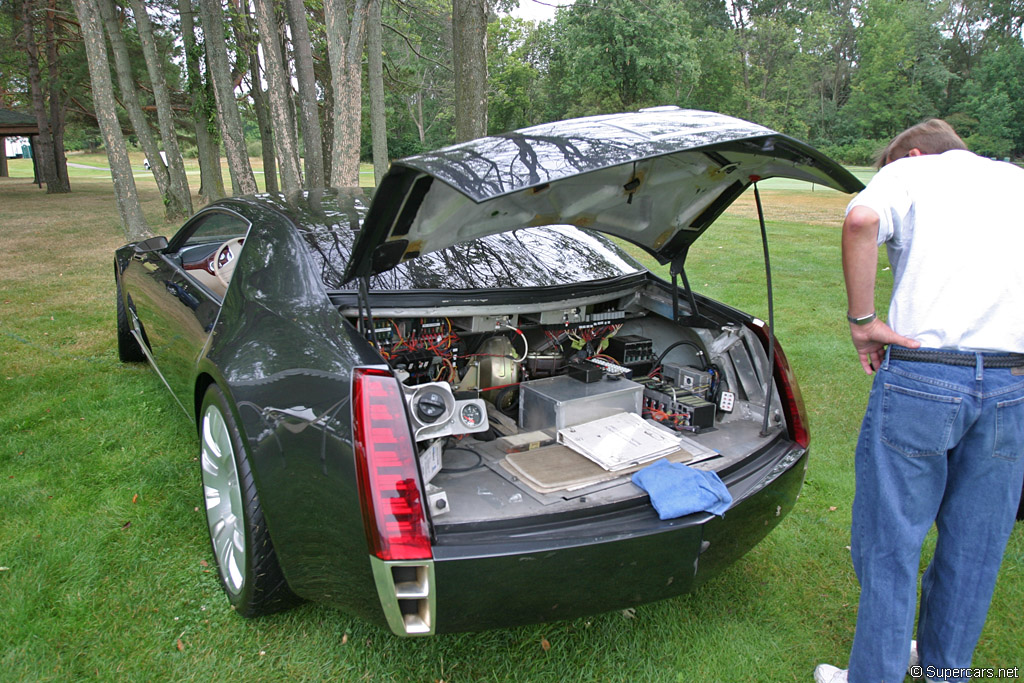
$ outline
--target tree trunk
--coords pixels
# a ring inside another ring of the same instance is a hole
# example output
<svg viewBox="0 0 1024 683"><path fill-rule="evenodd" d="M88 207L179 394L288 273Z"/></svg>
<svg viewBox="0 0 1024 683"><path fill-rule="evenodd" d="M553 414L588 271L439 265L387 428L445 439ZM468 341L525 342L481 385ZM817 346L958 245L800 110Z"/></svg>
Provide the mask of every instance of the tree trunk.
<svg viewBox="0 0 1024 683"><path fill-rule="evenodd" d="M331 184L336 187L358 186L361 127L361 60L367 12L366 0L355 0L355 5L350 19L348 15L347 4L344 0L324 0L324 6L327 40L329 46L334 104Z"/></svg>
<svg viewBox="0 0 1024 683"><path fill-rule="evenodd" d="M409 114L417 129L418 139L422 146L425 142L425 124L422 103L423 98L422 93L422 89L413 93L407 103L407 107Z"/></svg>
<svg viewBox="0 0 1024 683"><path fill-rule="evenodd" d="M290 85L283 61L272 0L256 0L255 8L260 43L263 50L272 124L274 129L273 139L280 169L283 192L288 195L298 192L302 186L298 161L298 146L291 120L289 99Z"/></svg>
<svg viewBox="0 0 1024 683"><path fill-rule="evenodd" d="M41 174L41 179L47 186L47 193L57 192L59 181L55 159L53 139L45 107L42 80L38 59L38 49L32 24L32 8L28 0L24 0L22 4L23 36L29 71L29 80L33 110L39 131L37 150L38 154L36 165ZM0 151L4 155L6 160L6 149Z"/></svg>
<svg viewBox="0 0 1024 683"><path fill-rule="evenodd" d="M254 194L259 190L249 161L244 139L242 120L234 94L233 82L227 56L227 48L222 14L223 8L220 0L199 0L209 73L213 83L219 123L234 194Z"/></svg>
<svg viewBox="0 0 1024 683"><path fill-rule="evenodd" d="M261 153L263 164L265 191L269 193L279 193L277 156L275 151L274 134L266 94L260 85L258 53L254 50L250 58L250 71L252 82L251 95L257 120L261 141Z"/></svg>
<svg viewBox="0 0 1024 683"><path fill-rule="evenodd" d="M321 127L323 132L322 147L323 156L325 160L325 187L334 187L331 176L332 170L332 164L326 162L333 159L333 151L334 111L334 90L332 81L328 72L327 77L319 79L324 90L323 115L321 119Z"/></svg>
<svg viewBox="0 0 1024 683"><path fill-rule="evenodd" d="M237 0L232 0L237 13L231 22L236 42L245 54L248 60L251 85L249 93L257 120L261 144L261 156L263 164L264 190L269 193L279 193L277 158L267 96L262 87L261 63L259 55L259 45L253 25L248 3L242 3Z"/></svg>
<svg viewBox="0 0 1024 683"><path fill-rule="evenodd" d="M453 63L455 75L455 131L456 143L484 136L487 131L487 68L486 61L487 15L486 0L453 0L452 8L453 26Z"/></svg>
<svg viewBox="0 0 1024 683"><path fill-rule="evenodd" d="M370 93L372 150L375 184L379 185L389 166L389 158L387 140L385 98L383 78L383 57L381 5L382 0L370 0L368 8L367 38L368 78Z"/></svg>
<svg viewBox="0 0 1024 683"><path fill-rule="evenodd" d="M184 48L188 91L191 101L191 110L197 142L197 153L200 169L200 186L199 193L201 202L208 203L225 195L218 140L216 134L214 97L207 89L202 79L200 68L203 53L195 38L194 12L191 0L178 0Z"/></svg>
<svg viewBox="0 0 1024 683"><path fill-rule="evenodd" d="M312 44L303 0L287 0L286 5L291 28L301 116L302 135L304 144L305 187L323 187L325 183L324 170L324 161L321 144L322 139L312 53Z"/></svg>
<svg viewBox="0 0 1024 683"><path fill-rule="evenodd" d="M138 100L138 90L133 79L129 54L120 26L116 17L116 11L112 0L95 0L109 38L114 58L115 70L121 94L121 102L128 116L140 144L150 164L150 170L155 179L165 207L165 218L170 222L185 216L184 207L179 206L177 199L171 192L169 174L161 159L158 146Z"/></svg>
<svg viewBox="0 0 1024 683"><path fill-rule="evenodd" d="M54 163L58 181L52 189L48 185L48 192L67 193L71 191L66 158L63 144L65 123L65 108L63 100L60 73L61 62L59 57L55 23L56 0L48 0L48 7L44 19L44 29L47 48L47 56L49 79L49 121L53 141Z"/></svg>
<svg viewBox="0 0 1024 683"><path fill-rule="evenodd" d="M97 7L92 0L73 0L86 52L95 107L100 129L104 139L111 171L116 201L127 239L132 242L142 239L151 234L141 210L126 146L116 113L116 106L103 32Z"/></svg>
<svg viewBox="0 0 1024 683"><path fill-rule="evenodd" d="M178 205L186 215L191 215L193 210L190 191L175 127L163 64L157 53L152 25L142 0L131 0L132 9L153 91L161 137L168 160L171 193L175 196Z"/></svg>
<svg viewBox="0 0 1024 683"><path fill-rule="evenodd" d="M215 94L212 82L208 79L201 85L204 98L204 111L208 114L202 121L204 130L197 134L197 153L199 160L201 179L201 185L209 189L205 191L201 186L201 195L207 197L207 202L227 196L224 180L224 171L221 159L221 140L219 122L216 107ZM203 62L208 74L209 68L205 58L205 46L200 46L203 51Z"/></svg>

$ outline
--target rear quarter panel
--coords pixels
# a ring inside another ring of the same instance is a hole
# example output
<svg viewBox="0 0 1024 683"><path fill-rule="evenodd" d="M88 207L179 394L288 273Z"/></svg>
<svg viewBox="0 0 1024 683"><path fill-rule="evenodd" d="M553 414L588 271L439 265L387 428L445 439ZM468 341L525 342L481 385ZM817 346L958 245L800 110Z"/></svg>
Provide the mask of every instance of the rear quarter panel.
<svg viewBox="0 0 1024 683"><path fill-rule="evenodd" d="M337 604L379 623L383 622L371 572L356 483L351 434L350 392L353 365L381 363L379 359L331 304L316 271L312 270L305 246L286 217L271 211L255 215L248 211L253 226L246 241L207 354L199 368L226 386L246 441L261 502L281 566L292 590L302 597Z"/></svg>

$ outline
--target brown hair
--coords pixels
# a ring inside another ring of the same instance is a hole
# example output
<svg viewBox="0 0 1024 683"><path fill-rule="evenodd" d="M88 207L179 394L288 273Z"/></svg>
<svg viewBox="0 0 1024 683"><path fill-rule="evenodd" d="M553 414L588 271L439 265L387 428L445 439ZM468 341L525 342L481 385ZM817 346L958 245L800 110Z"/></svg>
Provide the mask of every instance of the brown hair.
<svg viewBox="0 0 1024 683"><path fill-rule="evenodd" d="M913 149L917 148L924 154L940 154L947 151L957 149L966 150L967 146L948 123L940 119L933 118L920 123L907 129L894 138L879 155L875 162L876 168L880 168L891 162L904 157Z"/></svg>

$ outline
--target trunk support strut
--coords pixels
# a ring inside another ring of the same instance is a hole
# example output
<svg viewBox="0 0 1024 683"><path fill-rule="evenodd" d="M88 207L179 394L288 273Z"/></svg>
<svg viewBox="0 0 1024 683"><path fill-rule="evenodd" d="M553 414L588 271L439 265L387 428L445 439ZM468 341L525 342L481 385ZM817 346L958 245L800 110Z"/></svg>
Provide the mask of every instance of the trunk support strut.
<svg viewBox="0 0 1024 683"><path fill-rule="evenodd" d="M374 331L375 326L373 320L372 312L370 305L368 292L369 288L369 275L365 274L358 279L358 293L357 300L359 319L358 318L359 330L375 349L377 346Z"/></svg>
<svg viewBox="0 0 1024 683"><path fill-rule="evenodd" d="M673 318L674 322L680 322L679 308L678 277L682 277L684 289L690 308L690 313L692 318L698 318L698 313L697 304L686 275L684 266L688 253L688 246L671 262L670 269L670 273L672 281Z"/></svg>
<svg viewBox="0 0 1024 683"><path fill-rule="evenodd" d="M772 399L772 393L774 378L774 360L775 350L773 292L768 243L766 228L761 200L757 183L761 178L757 176L751 176L749 180L753 181L755 201L758 214L764 257L768 305L768 362L765 397L765 407L762 425L761 436L767 436L769 432L769 422Z"/></svg>

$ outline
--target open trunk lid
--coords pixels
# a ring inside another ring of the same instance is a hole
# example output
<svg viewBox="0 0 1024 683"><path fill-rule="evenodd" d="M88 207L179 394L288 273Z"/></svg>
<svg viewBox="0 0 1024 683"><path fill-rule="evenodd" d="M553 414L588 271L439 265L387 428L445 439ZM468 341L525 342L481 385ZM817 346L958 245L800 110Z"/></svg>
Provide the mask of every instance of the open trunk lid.
<svg viewBox="0 0 1024 683"><path fill-rule="evenodd" d="M664 264L682 255L719 215L757 179L783 177L818 183L843 192L858 192L864 185L836 162L802 142L759 125L712 112L662 107L633 113L606 115L545 124L465 143L395 162L380 184L352 252L345 279L384 272L401 262L469 240L530 226L568 224L616 235L643 248Z"/></svg>

